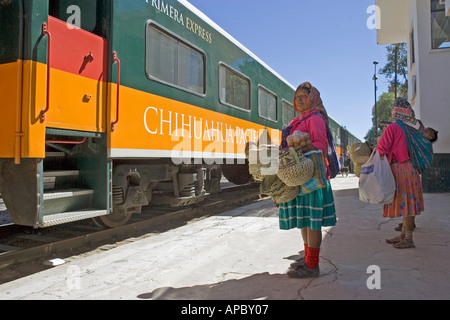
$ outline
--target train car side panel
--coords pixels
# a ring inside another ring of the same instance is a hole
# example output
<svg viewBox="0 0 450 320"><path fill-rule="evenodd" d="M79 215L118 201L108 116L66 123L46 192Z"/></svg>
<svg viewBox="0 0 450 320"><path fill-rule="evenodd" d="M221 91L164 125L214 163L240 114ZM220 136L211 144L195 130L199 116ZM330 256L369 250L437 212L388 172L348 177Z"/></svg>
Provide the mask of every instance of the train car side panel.
<svg viewBox="0 0 450 320"><path fill-rule="evenodd" d="M181 151L192 152L201 158L206 151L211 158L210 152L214 151L220 159L241 157L240 154L244 154L245 145L248 140L257 141L260 133L266 127L244 120L163 97L121 86L121 107L129 111L121 113L119 122L116 127L116 131L112 133L111 157L115 158L138 157L160 157L171 158L174 154L170 153Z"/></svg>
<svg viewBox="0 0 450 320"><path fill-rule="evenodd" d="M201 148L205 148L212 133L220 131L224 141L232 129L234 133L233 141L239 139L240 130L247 134L247 142L250 138L255 142L255 136L252 132L257 132L261 129L270 128L280 129L279 121L270 121L258 116L258 83L262 82L280 92L282 86L277 84L280 80L261 66L251 57L207 23L176 1L129 2L121 0L114 1L113 35L111 42L111 50L116 52L121 62L120 101L120 119L111 135L110 149L112 157L118 156L117 151L124 148L133 149L145 156L151 155L151 150L165 150L166 157L179 142L172 140L180 134L176 130L190 129L191 133L197 129L197 137L201 137L205 140ZM150 74L148 68L149 60L156 59L147 45L151 38L152 28L158 29L167 39L167 45L192 48L191 59L193 54L204 55L203 67L205 73L203 87L197 90L178 84L177 80L158 79L158 75ZM251 89L252 101L251 110L242 110L219 103L218 79L220 63L224 63L237 71L245 73L256 80ZM123 96L127 87L148 93L146 100ZM234 146L234 151L226 153L235 157L244 158L244 146ZM222 159L223 150L230 149L224 142L211 156ZM285 96L277 98L280 105L282 98L292 99L293 89L284 84ZM115 90L111 89L111 121L117 117L114 107ZM157 132L158 141L154 142L150 137ZM201 155L202 149L197 148L191 150ZM113 67L113 82L115 79L116 67ZM162 105L158 96L166 98ZM193 125L196 120L201 129ZM273 136L280 136L278 131ZM134 124L131 130L128 125ZM270 79L274 80L271 85Z"/></svg>
<svg viewBox="0 0 450 320"><path fill-rule="evenodd" d="M26 60L23 65L22 112L22 149L21 154L23 158L45 158L45 123L41 121L42 110L44 110L46 105L47 97L46 89L47 69L47 65L31 60Z"/></svg>
<svg viewBox="0 0 450 320"><path fill-rule="evenodd" d="M2 119L8 119L8 121L3 121L0 127L0 135L2 143L0 143L0 158L14 158L17 152L15 147L20 148L20 141L21 137L16 135L16 131L20 136L20 122L21 98L21 85L22 63L19 59L17 62L4 63L0 64L0 96L2 97L1 108Z"/></svg>

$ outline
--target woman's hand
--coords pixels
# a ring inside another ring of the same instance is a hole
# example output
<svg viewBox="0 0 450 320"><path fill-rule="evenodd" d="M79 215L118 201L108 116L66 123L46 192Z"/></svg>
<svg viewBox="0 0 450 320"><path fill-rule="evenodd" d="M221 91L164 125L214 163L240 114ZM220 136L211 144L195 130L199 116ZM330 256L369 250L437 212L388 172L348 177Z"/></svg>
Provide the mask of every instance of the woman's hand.
<svg viewBox="0 0 450 320"><path fill-rule="evenodd" d="M315 145L310 144L306 146L301 148L301 149L303 153L314 150L318 150L319 149L314 146Z"/></svg>

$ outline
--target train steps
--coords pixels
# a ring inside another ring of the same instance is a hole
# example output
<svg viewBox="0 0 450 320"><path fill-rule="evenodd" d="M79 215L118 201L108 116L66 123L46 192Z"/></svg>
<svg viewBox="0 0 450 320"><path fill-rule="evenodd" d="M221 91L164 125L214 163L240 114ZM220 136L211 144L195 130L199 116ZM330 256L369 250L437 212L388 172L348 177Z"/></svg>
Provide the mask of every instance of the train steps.
<svg viewBox="0 0 450 320"><path fill-rule="evenodd" d="M48 152L44 161L43 182L44 193L43 194L43 209L39 221L39 227L46 227L90 218L107 214L107 210L101 210L93 207L94 190L85 186L80 175L80 171L74 168L64 169L67 165L67 158L64 152Z"/></svg>

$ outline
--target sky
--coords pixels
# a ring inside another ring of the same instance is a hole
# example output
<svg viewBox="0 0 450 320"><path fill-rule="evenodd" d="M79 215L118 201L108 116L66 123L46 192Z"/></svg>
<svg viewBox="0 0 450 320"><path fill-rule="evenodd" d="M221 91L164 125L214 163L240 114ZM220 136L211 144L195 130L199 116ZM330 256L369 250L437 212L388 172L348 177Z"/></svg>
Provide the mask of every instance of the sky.
<svg viewBox="0 0 450 320"><path fill-rule="evenodd" d="M307 80L319 90L325 107L332 118L345 127L354 135L363 141L372 124L371 111L375 102L375 97L373 76L375 71L373 62L378 60L377 70L377 97L387 91L388 85L384 76L378 74L379 69L386 65L386 46L377 44L376 29L372 29L367 26L367 21L372 22L372 12L367 13L369 6L375 5L375 0L202 0L187 0L252 52L295 87Z"/></svg>

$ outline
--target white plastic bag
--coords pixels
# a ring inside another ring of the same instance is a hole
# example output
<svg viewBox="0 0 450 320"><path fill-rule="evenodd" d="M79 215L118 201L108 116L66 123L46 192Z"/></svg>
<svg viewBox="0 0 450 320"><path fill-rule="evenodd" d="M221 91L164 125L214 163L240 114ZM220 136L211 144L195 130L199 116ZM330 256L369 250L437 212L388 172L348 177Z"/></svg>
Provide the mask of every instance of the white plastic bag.
<svg viewBox="0 0 450 320"><path fill-rule="evenodd" d="M361 201L376 204L386 204L392 202L396 188L396 183L388 161L386 157L381 160L378 150L374 150L367 162L363 164L361 171L359 183L359 197Z"/></svg>

